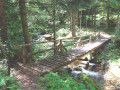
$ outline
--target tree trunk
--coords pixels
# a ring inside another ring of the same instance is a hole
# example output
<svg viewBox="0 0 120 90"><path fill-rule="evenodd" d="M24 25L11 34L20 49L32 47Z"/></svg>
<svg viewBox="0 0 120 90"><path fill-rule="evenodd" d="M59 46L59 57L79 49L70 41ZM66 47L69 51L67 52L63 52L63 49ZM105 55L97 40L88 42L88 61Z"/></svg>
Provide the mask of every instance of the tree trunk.
<svg viewBox="0 0 120 90"><path fill-rule="evenodd" d="M116 27L119 27L119 16L120 16L118 12L117 20Z"/></svg>
<svg viewBox="0 0 120 90"><path fill-rule="evenodd" d="M3 0L0 0L0 27L1 31L0 29L1 33L1 37L3 42L6 42L4 41L8 40L7 27L6 19L4 9L4 5Z"/></svg>
<svg viewBox="0 0 120 90"><path fill-rule="evenodd" d="M0 0L0 26L1 36L3 43L7 43L4 41L8 40L7 28L7 24L5 15L4 6L3 0ZM4 52L6 53L2 53L4 57L2 57L7 59L7 65L8 63L7 67L8 66L7 70L8 68L7 73L8 77L10 74L10 65L9 56L6 52L6 49ZM1 48L2 48L2 47L1 46Z"/></svg>
<svg viewBox="0 0 120 90"><path fill-rule="evenodd" d="M86 29L88 25L86 24L88 24L87 21L87 15L85 15L85 19L86 27Z"/></svg>
<svg viewBox="0 0 120 90"><path fill-rule="evenodd" d="M7 24L5 15L4 6L3 0L0 0L0 29L1 33L0 34L1 34L2 42L5 43L6 43L6 42L8 39L7 28ZM6 58L7 60L7 76L10 76L11 62L9 61L11 61L9 57L9 53L6 53L6 52L5 48L3 52L5 52L1 54L3 54L3 58ZM9 84L9 79L6 83L6 86L10 85ZM5 90L9 90L11 89L7 89ZM2 46L1 47L3 50Z"/></svg>
<svg viewBox="0 0 120 90"><path fill-rule="evenodd" d="M119 28L120 21L119 18L120 14L119 16L120 8L118 3L118 13L116 26L118 30Z"/></svg>
<svg viewBox="0 0 120 90"><path fill-rule="evenodd" d="M2 41L4 44L6 40L8 40L7 27L6 19L5 15L4 6L3 0L0 0L0 36L2 40ZM3 52L2 54L2 58L5 58L5 56ZM1 48L3 47L1 46L0 46Z"/></svg>
<svg viewBox="0 0 120 90"><path fill-rule="evenodd" d="M75 27L75 14L73 10L71 8L71 14L70 12L71 17L70 15L71 19L70 17L71 27L72 33L72 37L75 37L76 36Z"/></svg>
<svg viewBox="0 0 120 90"><path fill-rule="evenodd" d="M56 49L57 51L56 44L56 27L55 16L56 16L55 13L56 15L55 11L55 7L54 5L53 16L53 24L54 36L54 55L56 55Z"/></svg>
<svg viewBox="0 0 120 90"><path fill-rule="evenodd" d="M95 14L94 19L94 30L96 30L96 6L94 9L94 16Z"/></svg>
<svg viewBox="0 0 120 90"><path fill-rule="evenodd" d="M78 9L78 13L77 22L77 26L80 27L80 11Z"/></svg>
<svg viewBox="0 0 120 90"><path fill-rule="evenodd" d="M82 12L81 10L80 21L80 29L82 29Z"/></svg>
<svg viewBox="0 0 120 90"><path fill-rule="evenodd" d="M92 28L93 26L93 21L94 17L93 19L94 15L94 7L92 7Z"/></svg>
<svg viewBox="0 0 120 90"><path fill-rule="evenodd" d="M109 7L107 7L107 15L106 26L106 30L108 30L109 26Z"/></svg>
<svg viewBox="0 0 120 90"><path fill-rule="evenodd" d="M88 20L87 16L89 16L90 10L91 9L87 10L89 12L86 13L86 28L87 28L89 23L88 22L89 18Z"/></svg>
<svg viewBox="0 0 120 90"><path fill-rule="evenodd" d="M25 0L19 0L19 6L21 19L23 32L25 44L29 44L31 43L31 42L28 29L28 25L26 11ZM27 46L26 45L26 49L27 53L32 53L32 50L31 45ZM27 62L31 62L31 60L27 60Z"/></svg>

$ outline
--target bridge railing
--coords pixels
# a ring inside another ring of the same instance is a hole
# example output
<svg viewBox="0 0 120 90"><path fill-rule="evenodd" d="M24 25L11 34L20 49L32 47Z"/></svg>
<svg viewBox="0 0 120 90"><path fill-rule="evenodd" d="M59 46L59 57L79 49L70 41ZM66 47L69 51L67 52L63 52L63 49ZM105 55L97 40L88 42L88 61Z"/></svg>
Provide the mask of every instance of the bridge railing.
<svg viewBox="0 0 120 90"><path fill-rule="evenodd" d="M93 40L93 36L94 35L90 34L89 39L82 40L81 38L83 37L77 37L67 38L56 40L57 41L54 40L42 42L38 42L29 44L21 45L17 45L18 47L22 47L22 59L24 60L22 60L25 65L27 60L27 59L31 59L32 57L31 56L41 53L44 53L51 50L55 50L57 54L59 52L60 53L64 53L62 52L67 51L66 47L74 45L76 47L80 47L82 44L84 47L84 43L88 42L91 43L94 39ZM56 46L57 45L56 49L55 47L48 49L44 50L40 50L36 52L31 53L27 53L25 47L31 45L40 44L44 43L42 44L46 43L50 43L48 42L54 42L52 43L57 42ZM94 38L98 38L99 40L100 36L100 31L97 36L96 34ZM73 42L73 43L66 45L63 44L66 42ZM73 40L70 40L71 39ZM54 54L55 56L55 53Z"/></svg>

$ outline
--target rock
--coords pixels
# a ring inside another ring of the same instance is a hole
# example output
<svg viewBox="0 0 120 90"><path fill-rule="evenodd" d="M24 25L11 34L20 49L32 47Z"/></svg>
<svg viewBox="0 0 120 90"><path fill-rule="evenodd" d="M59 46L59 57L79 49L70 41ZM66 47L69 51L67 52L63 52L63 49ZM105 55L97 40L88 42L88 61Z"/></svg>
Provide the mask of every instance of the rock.
<svg viewBox="0 0 120 90"><path fill-rule="evenodd" d="M82 66L81 68L83 73L84 73L88 76L89 76L96 78L102 78L102 75L97 72L85 70Z"/></svg>
<svg viewBox="0 0 120 90"><path fill-rule="evenodd" d="M120 84L117 84L116 89L116 90L120 90Z"/></svg>
<svg viewBox="0 0 120 90"><path fill-rule="evenodd" d="M81 64L88 64L90 62L88 61L82 61Z"/></svg>
<svg viewBox="0 0 120 90"><path fill-rule="evenodd" d="M93 59L88 61L91 63L95 63L97 62Z"/></svg>
<svg viewBox="0 0 120 90"><path fill-rule="evenodd" d="M72 69L67 66L65 66L65 67L59 70L58 72L59 74L66 73L70 74L72 70Z"/></svg>
<svg viewBox="0 0 120 90"><path fill-rule="evenodd" d="M83 71L77 71L73 70L70 75L74 77L75 78L77 78L79 74L83 73L81 72Z"/></svg>
<svg viewBox="0 0 120 90"><path fill-rule="evenodd" d="M102 61L98 61L94 59L88 61L91 63L100 64L101 64Z"/></svg>
<svg viewBox="0 0 120 90"><path fill-rule="evenodd" d="M86 64L79 64L79 68L80 67L86 68Z"/></svg>
<svg viewBox="0 0 120 90"><path fill-rule="evenodd" d="M74 68L75 71L82 71L82 69L78 67L79 68Z"/></svg>

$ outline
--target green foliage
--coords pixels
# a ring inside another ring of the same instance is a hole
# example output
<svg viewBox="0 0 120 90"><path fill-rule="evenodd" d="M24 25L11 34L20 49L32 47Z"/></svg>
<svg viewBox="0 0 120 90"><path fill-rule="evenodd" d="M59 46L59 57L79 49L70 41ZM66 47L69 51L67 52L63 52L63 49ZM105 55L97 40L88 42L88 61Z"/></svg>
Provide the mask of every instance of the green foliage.
<svg viewBox="0 0 120 90"><path fill-rule="evenodd" d="M19 11L18 13L19 9L17 5L16 0L4 0L5 6L5 11L6 15L7 23L8 32L9 42L13 44L18 44L16 45L23 43L23 39L24 41L23 36L21 25L20 22L21 24L19 13Z"/></svg>
<svg viewBox="0 0 120 90"><path fill-rule="evenodd" d="M82 40L89 39L90 36L88 35L85 36L84 37L83 35Z"/></svg>
<svg viewBox="0 0 120 90"><path fill-rule="evenodd" d="M63 8L67 10L69 10L71 8L75 10L78 9L90 7L90 3L91 4L95 2L95 0L75 0L77 1L71 0L52 0L52 2L57 4Z"/></svg>
<svg viewBox="0 0 120 90"><path fill-rule="evenodd" d="M58 38L61 37L66 37L68 34L69 36L70 30L67 28L68 29L62 28L61 29L56 32L58 33L56 33Z"/></svg>
<svg viewBox="0 0 120 90"><path fill-rule="evenodd" d="M119 47L114 43L109 43L109 46L108 44L107 48L104 49L104 50L98 58L104 60L108 60L113 62L117 62L120 61L119 57L120 59L120 47Z"/></svg>
<svg viewBox="0 0 120 90"><path fill-rule="evenodd" d="M68 50L69 50L75 47L72 45L65 48Z"/></svg>
<svg viewBox="0 0 120 90"><path fill-rule="evenodd" d="M73 78L66 74L64 74L61 76L60 76L56 73L51 72L47 74L43 77L41 77L38 85L39 88L44 87L45 87L45 90L88 90L84 87L86 86L82 83L79 83L74 80Z"/></svg>
<svg viewBox="0 0 120 90"><path fill-rule="evenodd" d="M65 42L64 45L69 45L71 46L64 47L68 50L69 50L75 47L74 46L75 41L71 42ZM71 43L72 45L70 45Z"/></svg>
<svg viewBox="0 0 120 90"><path fill-rule="evenodd" d="M119 4L119 0L110 0L110 2L114 5L118 6Z"/></svg>
<svg viewBox="0 0 120 90"><path fill-rule="evenodd" d="M46 43L42 44L36 44L33 48L34 52L37 52L41 50L41 51L44 50L52 48L53 47L47 44L49 43ZM53 51L52 50L50 51L45 52L38 54L34 55L34 59L35 61L40 60L46 57L51 56L53 55Z"/></svg>
<svg viewBox="0 0 120 90"><path fill-rule="evenodd" d="M47 74L43 77L40 77L38 86L39 88L44 87L44 90L100 90L99 86L95 83L94 82L92 78L88 77L84 74L80 74L78 79L82 80L84 83L81 83L77 82L71 77L67 74L61 73L63 74L57 75L59 74L51 72Z"/></svg>
<svg viewBox="0 0 120 90"><path fill-rule="evenodd" d="M7 69L5 65L3 63L2 66L0 62L1 67L0 65L0 89L4 90L8 89L13 90L22 90L21 86L20 85L21 83L17 81L16 82L15 76L11 74L11 76L7 76Z"/></svg>
<svg viewBox="0 0 120 90"><path fill-rule="evenodd" d="M86 75L82 73L77 77L85 82L83 83L88 85L86 86L91 89L89 90L100 90L100 89L96 83L94 82L92 78L86 76Z"/></svg>
<svg viewBox="0 0 120 90"><path fill-rule="evenodd" d="M113 39L113 42L115 42L119 44L120 42L120 27L118 27L120 26L116 27L116 30L114 34L115 35Z"/></svg>

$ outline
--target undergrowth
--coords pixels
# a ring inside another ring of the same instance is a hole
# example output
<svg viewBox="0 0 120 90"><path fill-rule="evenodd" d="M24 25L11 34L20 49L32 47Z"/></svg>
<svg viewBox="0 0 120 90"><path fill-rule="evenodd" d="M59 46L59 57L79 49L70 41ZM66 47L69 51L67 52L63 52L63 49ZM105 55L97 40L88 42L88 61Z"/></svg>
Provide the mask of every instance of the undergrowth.
<svg viewBox="0 0 120 90"><path fill-rule="evenodd" d="M0 90L8 90L6 89L13 90L22 90L22 87L20 85L21 83L17 81L14 74L11 74L9 77L7 74L7 68L5 64L4 66L3 62L1 66L1 60L0 62Z"/></svg>
<svg viewBox="0 0 120 90"><path fill-rule="evenodd" d="M40 77L38 87L40 88L44 87L44 90L99 90L96 84L96 87L94 83L93 85L93 81L86 76L85 79L83 77L82 80L87 80L85 81L82 83L83 82L78 82L74 80L75 79L67 74L64 74L60 75L56 73L51 72L47 74L43 77Z"/></svg>
<svg viewBox="0 0 120 90"><path fill-rule="evenodd" d="M94 82L92 78L85 75L86 74L81 73L79 76L79 80L80 78L84 83L85 84L86 84L88 88L89 86L90 90L100 90L99 86Z"/></svg>
<svg viewBox="0 0 120 90"><path fill-rule="evenodd" d="M99 59L103 60L107 60L111 62L119 62L120 60L120 47L118 47L118 45L116 43L110 42L107 46L103 51L99 57Z"/></svg>
<svg viewBox="0 0 120 90"><path fill-rule="evenodd" d="M34 55L34 60L36 61L40 60L49 56L52 56L53 55L53 51L49 51L45 52ZM33 49L34 49L34 52L36 52L48 49L53 48L51 46L46 43L44 44L39 44L35 45Z"/></svg>

